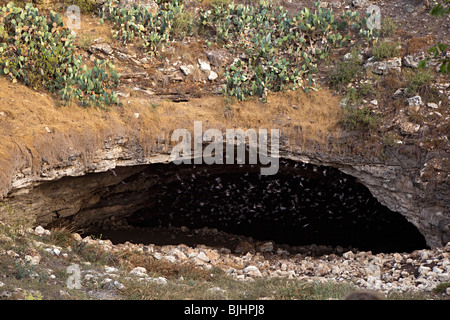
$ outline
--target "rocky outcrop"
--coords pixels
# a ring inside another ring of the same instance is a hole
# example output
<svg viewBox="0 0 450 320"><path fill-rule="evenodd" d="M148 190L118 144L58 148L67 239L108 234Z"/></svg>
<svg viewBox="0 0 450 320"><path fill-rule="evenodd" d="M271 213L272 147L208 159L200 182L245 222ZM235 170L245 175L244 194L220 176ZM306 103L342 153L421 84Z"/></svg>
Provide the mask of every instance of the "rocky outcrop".
<svg viewBox="0 0 450 320"><path fill-rule="evenodd" d="M87 159L82 158L83 150L77 150L67 159L56 165L51 166L43 160L40 170L34 171L29 167L22 168L12 179L12 186L6 198L10 205L21 210L37 213L37 221L45 225L70 217L72 222L81 225L109 218L114 215L120 218L138 210L147 204L148 194L139 191L146 190L161 179L159 175L140 174L146 169L145 165L155 163L170 163L170 149L169 143L156 144L156 152L146 153L142 145L124 136L104 140L104 145ZM448 174L445 170L445 156L438 154L421 154L419 148L413 145L404 145L390 149L387 162L371 161L359 157L341 156L317 152L305 152L285 141L280 151L281 157L301 162L337 168L343 172L356 178L367 187L378 201L393 211L401 213L422 233L430 247L440 247L450 241L450 218L448 214L449 203ZM189 172L181 172L166 176L167 182ZM108 197L108 195L120 194L120 198ZM132 176L138 177L129 182L126 179Z"/></svg>

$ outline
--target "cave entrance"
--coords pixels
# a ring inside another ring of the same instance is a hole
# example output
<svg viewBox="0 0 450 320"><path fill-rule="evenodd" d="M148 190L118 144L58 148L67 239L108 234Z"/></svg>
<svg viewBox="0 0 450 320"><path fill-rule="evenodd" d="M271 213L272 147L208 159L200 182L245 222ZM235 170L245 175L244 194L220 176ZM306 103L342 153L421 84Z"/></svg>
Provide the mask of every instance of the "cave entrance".
<svg viewBox="0 0 450 320"><path fill-rule="evenodd" d="M186 227L190 229L213 228L231 234L247 236L259 241L271 240L276 243L297 246L313 244L356 248L374 253L407 252L427 247L424 237L405 217L380 204L372 195L368 189L353 177L345 174L335 168L319 166L281 159L278 173L274 175L261 175L259 165L199 165L151 164L145 171L124 180L123 184L133 185L133 179L143 179L144 175L158 176L158 182L140 193L138 199L145 199L142 207L126 217L127 229L120 231L100 227L89 230L89 234L100 235L117 243L127 240L147 244L172 244L169 231L159 233L155 230L170 227ZM187 245L192 238L179 239ZM204 243L213 247L215 243Z"/></svg>

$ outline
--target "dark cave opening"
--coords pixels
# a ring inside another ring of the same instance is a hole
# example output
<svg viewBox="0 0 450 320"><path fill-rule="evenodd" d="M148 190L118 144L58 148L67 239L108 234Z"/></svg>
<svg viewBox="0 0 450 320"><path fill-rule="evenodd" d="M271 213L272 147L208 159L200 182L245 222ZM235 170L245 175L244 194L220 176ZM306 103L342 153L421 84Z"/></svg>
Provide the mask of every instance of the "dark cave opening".
<svg viewBox="0 0 450 320"><path fill-rule="evenodd" d="M353 177L345 174L335 168L325 167L281 159L278 174L262 176L258 165L182 165L166 164L152 165L148 168L152 174L159 171L161 175L175 175L172 180L163 179L147 191L149 203L126 218L128 225L139 228L178 227L184 226L190 229L213 228L232 234L249 236L256 240L271 240L276 243L296 246L314 244L357 248L364 251L381 252L409 252L427 247L424 237L406 218L382 205L372 195L368 189ZM108 231L102 230L103 237L108 238ZM129 183L134 178L130 177L125 183Z"/></svg>

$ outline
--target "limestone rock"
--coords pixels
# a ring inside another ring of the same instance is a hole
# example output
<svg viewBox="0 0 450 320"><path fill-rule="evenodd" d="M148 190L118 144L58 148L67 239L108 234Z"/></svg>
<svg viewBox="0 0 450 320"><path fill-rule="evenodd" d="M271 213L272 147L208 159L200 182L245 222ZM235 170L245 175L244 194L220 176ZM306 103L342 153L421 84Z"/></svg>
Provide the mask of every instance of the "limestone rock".
<svg viewBox="0 0 450 320"><path fill-rule="evenodd" d="M39 226L35 228L35 234L41 236L45 234L45 229L41 226Z"/></svg>
<svg viewBox="0 0 450 320"><path fill-rule="evenodd" d="M400 129L403 135L404 134L415 134L419 132L420 126L421 125L413 123L406 121L401 123L400 124Z"/></svg>
<svg viewBox="0 0 450 320"><path fill-rule="evenodd" d="M41 260L41 256L38 254L34 255L26 255L25 257L25 261L29 262L32 265L37 265L39 264Z"/></svg>
<svg viewBox="0 0 450 320"><path fill-rule="evenodd" d="M192 65L182 65L181 64L180 69L183 73L186 76L190 75L194 69L194 66Z"/></svg>
<svg viewBox="0 0 450 320"><path fill-rule="evenodd" d="M201 261L208 262L210 261L210 258L202 251L195 257L197 258L201 260Z"/></svg>
<svg viewBox="0 0 450 320"><path fill-rule="evenodd" d="M153 281L157 283L158 284L162 285L166 285L167 283L167 279L164 277L158 277L156 278L151 278L151 281Z"/></svg>
<svg viewBox="0 0 450 320"><path fill-rule="evenodd" d="M371 5L371 2L368 0L353 0L352 3L353 6L359 8L363 8L367 7Z"/></svg>
<svg viewBox="0 0 450 320"><path fill-rule="evenodd" d="M257 245L257 251L260 252L273 252L274 248L273 242L269 241L265 242L264 242Z"/></svg>
<svg viewBox="0 0 450 320"><path fill-rule="evenodd" d="M367 267L367 273L368 275L376 278L379 279L381 278L381 269L378 265L372 264Z"/></svg>
<svg viewBox="0 0 450 320"><path fill-rule="evenodd" d="M53 255L59 256L61 254L61 250L58 248L53 248L51 252Z"/></svg>
<svg viewBox="0 0 450 320"><path fill-rule="evenodd" d="M374 60L373 56L372 58L368 59L364 65L363 67L366 68L371 68L373 73L381 75L386 74L387 74L392 70L397 72L401 72L401 70L402 62L400 58L395 58L385 61L372 61Z"/></svg>
<svg viewBox="0 0 450 320"><path fill-rule="evenodd" d="M418 64L425 58L425 56L423 52L422 52L417 55L412 55L404 56L403 59L403 65L406 67L414 68L418 68Z"/></svg>
<svg viewBox="0 0 450 320"><path fill-rule="evenodd" d="M352 54L353 53L349 52L348 53L344 55L343 59L346 60L352 59ZM358 60L361 61L363 60L363 56L360 54L358 54Z"/></svg>
<svg viewBox="0 0 450 320"><path fill-rule="evenodd" d="M207 290L207 293L213 295L215 297L221 298L222 299L226 299L227 297L227 291L219 287L212 287Z"/></svg>
<svg viewBox="0 0 450 320"><path fill-rule="evenodd" d="M328 265L323 263L319 263L319 264L315 270L314 272L315 276L322 277L330 273L331 270L329 266Z"/></svg>
<svg viewBox="0 0 450 320"><path fill-rule="evenodd" d="M121 283L119 281L108 278L105 278L100 284L103 288L111 290L116 289L122 290L125 286Z"/></svg>
<svg viewBox="0 0 450 320"><path fill-rule="evenodd" d="M393 98L398 99L396 98L400 98L404 94L406 89L404 88L401 88L397 89L393 95Z"/></svg>
<svg viewBox="0 0 450 320"><path fill-rule="evenodd" d="M348 252L343 253L342 257L343 255L343 259L344 258L348 260L353 260L355 257L354 253L352 251L348 251Z"/></svg>
<svg viewBox="0 0 450 320"><path fill-rule="evenodd" d="M417 96L412 97L407 99L407 102L409 106L418 106L422 105L422 101L421 97L417 95Z"/></svg>
<svg viewBox="0 0 450 320"><path fill-rule="evenodd" d="M229 52L225 50L221 49L217 50L208 51L205 53L207 58L211 65L212 65L218 68L223 66L228 65L232 58Z"/></svg>
<svg viewBox="0 0 450 320"><path fill-rule="evenodd" d="M172 263L175 263L176 262L176 258L174 256L170 255L166 255L161 257L163 258L163 259Z"/></svg>
<svg viewBox="0 0 450 320"><path fill-rule="evenodd" d="M247 241L244 240L239 242L235 249L235 253L242 254L248 253L249 252L254 253L255 251L255 250L254 246Z"/></svg>
<svg viewBox="0 0 450 320"><path fill-rule="evenodd" d="M89 47L91 48L89 48L91 52L97 52L97 51L107 55L111 55L113 52L113 50L111 46L107 43L97 43L99 44L94 44Z"/></svg>
<svg viewBox="0 0 450 320"><path fill-rule="evenodd" d="M145 268L141 267L135 267L134 269L130 271L130 275L135 275L141 277L147 276L147 270Z"/></svg>
<svg viewBox="0 0 450 320"><path fill-rule="evenodd" d="M210 71L210 73L208 77L208 80L213 81L217 79L218 78L218 74L216 72L212 71Z"/></svg>
<svg viewBox="0 0 450 320"><path fill-rule="evenodd" d="M108 273L113 273L118 272L118 269L114 267L107 266L106 268L105 266L105 272Z"/></svg>
<svg viewBox="0 0 450 320"><path fill-rule="evenodd" d="M211 71L211 67L209 63L207 61L200 59L198 59L198 63L201 70L204 71Z"/></svg>
<svg viewBox="0 0 450 320"><path fill-rule="evenodd" d="M262 275L259 269L255 266L249 266L245 268L244 267L243 272L249 276L254 277L261 277Z"/></svg>
<svg viewBox="0 0 450 320"><path fill-rule="evenodd" d="M427 273L429 273L431 269L428 267L424 266L420 266L418 270L419 274L422 275L427 275Z"/></svg>
<svg viewBox="0 0 450 320"><path fill-rule="evenodd" d="M82 241L82 239L81 235L77 233L73 233L72 236L75 241Z"/></svg>
<svg viewBox="0 0 450 320"><path fill-rule="evenodd" d="M210 261L214 261L220 258L220 255L217 251L208 249L203 249L203 251L209 260Z"/></svg>
<svg viewBox="0 0 450 320"><path fill-rule="evenodd" d="M421 252L420 257L421 260L427 260L429 257L429 255L427 251L425 250Z"/></svg>

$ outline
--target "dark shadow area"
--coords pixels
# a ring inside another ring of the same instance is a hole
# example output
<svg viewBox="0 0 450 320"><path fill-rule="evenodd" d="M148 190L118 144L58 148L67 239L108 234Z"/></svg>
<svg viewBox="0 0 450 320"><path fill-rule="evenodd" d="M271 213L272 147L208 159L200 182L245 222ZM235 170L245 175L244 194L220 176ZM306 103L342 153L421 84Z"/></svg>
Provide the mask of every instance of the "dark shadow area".
<svg viewBox="0 0 450 320"><path fill-rule="evenodd" d="M281 160L279 172L275 175L269 176L261 175L258 165L181 165L167 164L163 171L172 172L175 166L181 173L169 183L155 185L149 193L149 206L139 210L127 218L128 224L137 227L150 227L185 226L190 229L213 228L232 234L250 236L257 240L272 240L278 244L299 245L318 244L356 248L374 253L385 252L410 252L417 249L427 248L424 238L415 227L400 214L392 211L378 202L371 194L369 190L355 179L333 168L304 164L292 161Z"/></svg>

